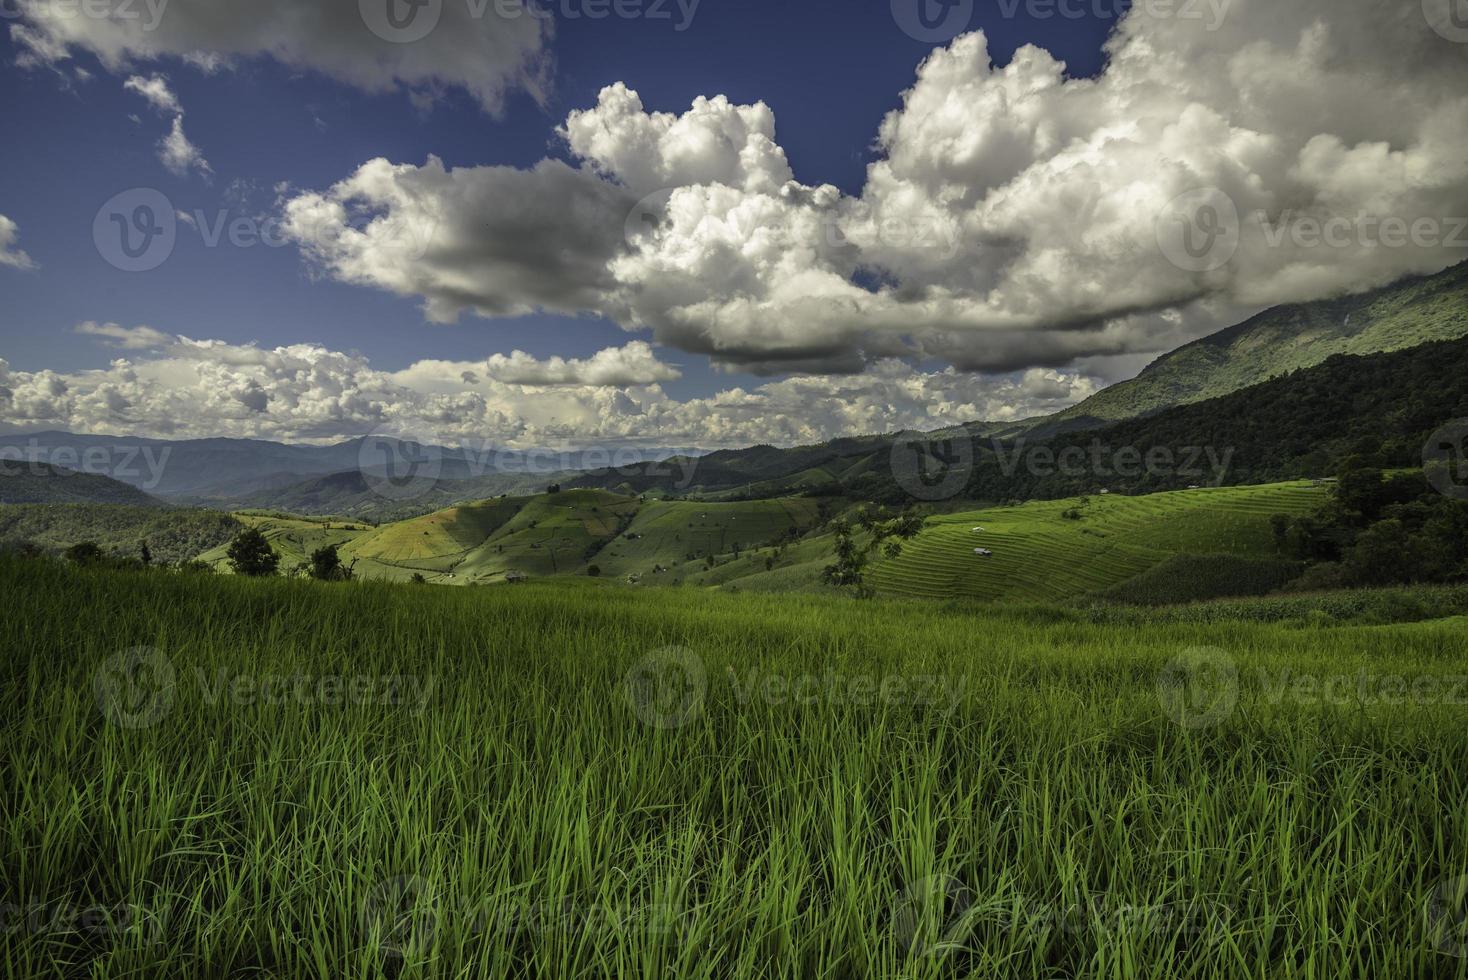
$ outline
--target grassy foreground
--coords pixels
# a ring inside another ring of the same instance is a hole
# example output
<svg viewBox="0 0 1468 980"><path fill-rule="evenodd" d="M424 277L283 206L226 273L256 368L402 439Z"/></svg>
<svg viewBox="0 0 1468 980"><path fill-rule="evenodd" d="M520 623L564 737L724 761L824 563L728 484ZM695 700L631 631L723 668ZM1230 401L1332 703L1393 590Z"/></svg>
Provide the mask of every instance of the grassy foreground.
<svg viewBox="0 0 1468 980"><path fill-rule="evenodd" d="M4 559L0 712L3 959L7 976L558 977L1447 977L1468 975L1463 893L1468 887L1468 692L1464 618L1373 626L1341 624L1325 614L1251 616L1248 602L1199 618L1022 606L970 607L600 587L588 582L461 590L86 572Z"/></svg>

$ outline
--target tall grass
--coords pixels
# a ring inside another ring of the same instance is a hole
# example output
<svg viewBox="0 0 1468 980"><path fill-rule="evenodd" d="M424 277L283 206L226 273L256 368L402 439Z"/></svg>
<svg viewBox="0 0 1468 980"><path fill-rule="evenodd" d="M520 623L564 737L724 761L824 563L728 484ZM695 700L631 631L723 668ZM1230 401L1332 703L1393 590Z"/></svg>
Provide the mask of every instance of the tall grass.
<svg viewBox="0 0 1468 980"><path fill-rule="evenodd" d="M916 978L959 977L1447 977L1468 975L1459 876L1468 873L1468 708L1441 692L1431 703L1320 703L1268 687L1258 670L1442 678L1467 671L1461 622L1326 628L1247 621L1089 622L1084 613L1028 607L969 609L796 597L625 590L584 583L457 591L376 584L332 585L84 572L4 559L0 578L10 613L0 623L5 658L0 710L3 960L8 976ZM1157 687L1182 651L1203 645L1238 669L1238 704L1200 725ZM301 686L277 704L219 681L299 675L363 678L360 696Z"/></svg>

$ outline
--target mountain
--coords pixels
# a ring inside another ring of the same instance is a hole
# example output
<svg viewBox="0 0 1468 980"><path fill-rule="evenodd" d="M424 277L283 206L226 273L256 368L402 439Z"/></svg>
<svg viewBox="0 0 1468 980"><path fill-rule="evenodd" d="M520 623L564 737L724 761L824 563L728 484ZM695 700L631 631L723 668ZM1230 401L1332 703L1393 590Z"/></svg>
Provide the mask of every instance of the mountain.
<svg viewBox="0 0 1468 980"><path fill-rule="evenodd" d="M83 460L88 473L100 473L158 496L207 499L223 487L236 488L288 473L295 480L356 467L360 440L335 446L289 446L260 440L210 439L176 441L120 436L52 432L0 436L0 456L17 457L63 466L74 460Z"/></svg>
<svg viewBox="0 0 1468 980"><path fill-rule="evenodd" d="M433 449L436 484L419 499L400 501L374 493L364 476L381 475L398 450L378 437L364 437L329 446L286 445L260 440L216 439L175 441L48 432L0 437L0 460L17 455L66 469L69 461L85 459L87 472L101 473L174 502L386 520L419 514L460 501L539 490L552 483L635 494L654 493L771 497L791 493L885 493L889 488L894 436L870 435L787 449L762 446L708 453L655 450L640 456L655 461L608 469L606 452L546 454L496 450ZM1161 357L1140 374L1056 415L1019 423L972 423L965 427L974 438L1025 436L1040 440L1075 430L1091 430L1228 395L1294 371L1315 367L1338 355L1363 355L1412 349L1422 344L1468 336L1468 262L1433 276L1413 278L1357 296L1275 308Z"/></svg>
<svg viewBox="0 0 1468 980"><path fill-rule="evenodd" d="M1296 371L1227 395L1090 430L979 444L966 494L974 499L1003 500L1055 499L1107 489L1114 493L1145 494L1200 485L1242 485L1334 476L1347 458L1358 455L1383 468L1421 468L1432 435L1468 417L1468 341L1467 337L1391 352L1357 356L1338 355L1317 366ZM1066 473L1065 458L1087 461ZM1468 426L1447 431L1460 437ZM1101 468L1089 460L1101 458Z"/></svg>
<svg viewBox="0 0 1468 980"><path fill-rule="evenodd" d="M1135 379L1115 385L1060 413L1031 423L1031 434L1046 434L1073 428L1090 428L1228 394L1287 372L1315 366L1338 354L1359 355L1408 349L1424 343L1468 336L1468 262L1433 276L1412 278L1381 289L1349 297L1272 308L1234 326L1180 348L1156 360Z"/></svg>
<svg viewBox="0 0 1468 980"><path fill-rule="evenodd" d="M399 494L392 485L373 474L354 469L227 498L230 508L236 510L279 512L312 516L348 517L372 523L401 520L432 512L464 501L484 499L514 492L534 493L544 490L549 484L544 476L491 476L467 480L435 479L420 486L408 486Z"/></svg>
<svg viewBox="0 0 1468 980"><path fill-rule="evenodd" d="M162 502L129 485L102 475L78 472L42 463L21 462L0 458L0 504L105 504L162 507Z"/></svg>
<svg viewBox="0 0 1468 980"><path fill-rule="evenodd" d="M1132 494L1184 489L1197 485L1235 485L1329 476L1365 442L1387 467L1421 467L1428 435L1451 421L1468 418L1468 337L1390 352L1332 356L1322 364L1292 371L1229 394L1091 428L1034 429L1018 434L997 425L968 427L969 453L957 457L970 473L950 497L994 501L1049 499L1106 491ZM646 469L631 479L619 473L584 473L571 484L642 493L695 491L712 500L775 497L794 494L846 497L902 505L912 502L894 474L895 437L872 437L788 450L766 447L710 454L679 484L672 469ZM1149 466L1142 462L1154 450L1163 463Z"/></svg>
<svg viewBox="0 0 1468 980"><path fill-rule="evenodd" d="M255 506L284 506L270 499L274 492L283 492L282 499L315 493L310 487L297 487L312 480L360 471L381 475L397 461L428 457L436 476L443 481L475 481L479 497L544 485L565 473L594 467L627 451L620 447L564 453L492 449L418 447L380 436L361 437L332 445L289 445L262 440L228 439L168 440L49 431L37 433L0 435L0 461L19 459L101 474L175 502L238 507L248 500ZM637 459L655 459L673 455L675 450L637 450Z"/></svg>
<svg viewBox="0 0 1468 980"><path fill-rule="evenodd" d="M965 427L973 438L1025 436L1035 441L1075 430L1090 430L1235 393L1289 372L1314 367L1337 355L1362 355L1411 349L1425 343L1468 337L1468 262L1430 277L1415 277L1357 296L1274 308L1159 358L1135 379L1117 384L1060 413L1019 423L974 422ZM832 492L887 492L891 488L882 478L894 449L894 436L868 436L788 449L765 446L717 452L686 462L691 475L671 472L666 464L627 471L585 473L569 481L571 485L637 492L688 492L769 496L827 488Z"/></svg>

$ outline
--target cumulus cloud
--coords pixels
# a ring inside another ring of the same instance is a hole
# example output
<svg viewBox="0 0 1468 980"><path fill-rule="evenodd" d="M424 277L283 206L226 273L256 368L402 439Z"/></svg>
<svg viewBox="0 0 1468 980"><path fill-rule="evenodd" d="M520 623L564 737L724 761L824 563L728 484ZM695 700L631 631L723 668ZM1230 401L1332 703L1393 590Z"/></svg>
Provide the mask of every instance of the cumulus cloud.
<svg viewBox="0 0 1468 980"><path fill-rule="evenodd" d="M645 342L635 341L620 347L605 348L587 359L568 359L557 356L542 360L518 349L509 355L496 354L481 362L421 361L395 376L407 385L432 385L438 383L475 386L483 379L504 384L537 387L573 386L612 387L644 386L678 379L682 375L676 368L659 360L651 346Z"/></svg>
<svg viewBox="0 0 1468 980"><path fill-rule="evenodd" d="M490 112L498 111L508 90L522 87L541 98L545 90L548 62L545 48L551 32L550 19L532 15L521 0L497 0L483 5L452 2L417 8L406 28L397 28L386 18L387 3L361 5L344 0L99 0L108 16L84 15L75 4L43 0L14 0L19 18L10 28L22 65L57 65L81 50L93 54L111 71L174 57L205 71L220 71L236 59L267 56L292 69L312 70L369 91L409 90L422 100L451 87L464 90Z"/></svg>
<svg viewBox="0 0 1468 980"><path fill-rule="evenodd" d="M953 369L928 373L896 360L876 362L865 376L793 378L686 400L673 399L653 379L669 375L643 343L603 352L582 361L538 361L520 353L472 365L424 361L397 372L377 371L364 357L312 345L266 348L160 335L148 329L89 324L78 332L112 340L130 352L153 346L147 355L118 358L104 369L72 373L15 371L0 360L0 422L16 428L50 428L177 438L223 436L302 442L338 441L387 427L465 444L493 443L512 448L662 447L695 446L709 449L757 444L805 444L857 433L936 428L979 419L1014 419L1056 411L1095 392L1092 378L1043 369L981 379Z"/></svg>
<svg viewBox="0 0 1468 980"><path fill-rule="evenodd" d="M622 83L605 88L595 106L571 113L559 132L574 163L547 161L533 168L414 166L374 160L325 193L302 193L286 205L293 233L313 262L342 280L421 297L434 320L546 311L598 313L671 346L754 371L852 372L890 357L917 354L991 372L1160 351L1264 306L1363 291L1412 273L1431 273L1467 258L1468 172L1468 57L1432 29L1416 3L1384 4L1376 0L1233 0L1220 24L1133 7L1107 42L1108 65L1097 78L1072 78L1049 52L1024 46L1007 65L995 65L982 32L932 52L877 134L878 156L858 197L794 179L768 107L701 98L684 114L652 112ZM403 250L401 229L437 229L425 247ZM1200 257L1186 252L1198 242L1222 247Z"/></svg>
<svg viewBox="0 0 1468 980"><path fill-rule="evenodd" d="M164 76L156 74L150 77L133 76L125 81L124 88L142 96L159 112L172 117L170 132L159 141L159 159L169 171L184 177L193 170L205 175L212 173L212 169L200 150L185 135L183 127L184 112L180 102Z"/></svg>
<svg viewBox="0 0 1468 980"><path fill-rule="evenodd" d="M18 246L19 230L16 222L0 213L0 266L5 266L26 271L34 270L38 267L32 258Z"/></svg>

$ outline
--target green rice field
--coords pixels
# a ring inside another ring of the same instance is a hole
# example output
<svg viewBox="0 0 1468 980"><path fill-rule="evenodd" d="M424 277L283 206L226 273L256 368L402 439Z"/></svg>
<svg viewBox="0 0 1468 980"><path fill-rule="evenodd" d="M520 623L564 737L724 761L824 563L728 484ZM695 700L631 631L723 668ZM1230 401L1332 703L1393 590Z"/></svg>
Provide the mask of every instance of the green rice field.
<svg viewBox="0 0 1468 980"><path fill-rule="evenodd" d="M7 976L108 977L1238 978L1468 977L1468 688L1464 684L1468 597L1459 589L1240 601L1151 613L1019 603L931 603L627 587L582 579L477 590L69 569L50 562L0 558L0 584L17 615L0 621L6 663L0 693L1 954Z"/></svg>

